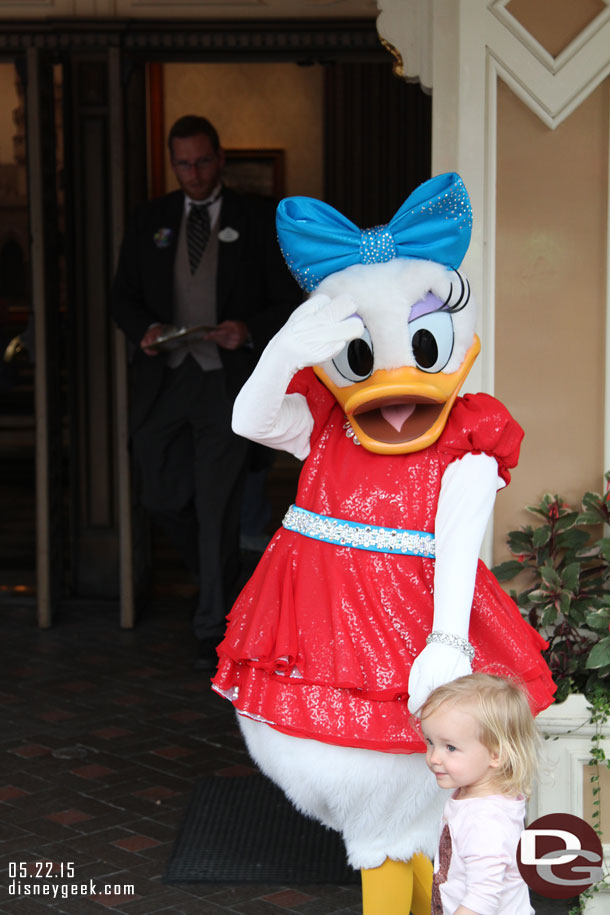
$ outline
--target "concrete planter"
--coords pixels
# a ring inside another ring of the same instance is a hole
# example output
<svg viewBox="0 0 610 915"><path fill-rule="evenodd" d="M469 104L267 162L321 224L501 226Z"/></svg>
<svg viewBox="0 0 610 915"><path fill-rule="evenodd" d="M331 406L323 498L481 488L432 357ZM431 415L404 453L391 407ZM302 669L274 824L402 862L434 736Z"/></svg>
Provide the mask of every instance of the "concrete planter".
<svg viewBox="0 0 610 915"><path fill-rule="evenodd" d="M591 740L596 730L589 720L589 713L585 697L581 694L572 694L561 704L553 705L537 717L537 724L545 739L545 763L529 805L528 818L530 822L542 816L553 813L570 813L586 820L587 800L590 788L589 775L582 770L590 760ZM606 915L610 910L610 884L606 889L597 894L588 902L585 912L589 915ZM606 867L610 865L610 835L605 834L603 844ZM610 729L604 736L603 745L606 755L610 758ZM606 807L610 802L607 793L601 797Z"/></svg>

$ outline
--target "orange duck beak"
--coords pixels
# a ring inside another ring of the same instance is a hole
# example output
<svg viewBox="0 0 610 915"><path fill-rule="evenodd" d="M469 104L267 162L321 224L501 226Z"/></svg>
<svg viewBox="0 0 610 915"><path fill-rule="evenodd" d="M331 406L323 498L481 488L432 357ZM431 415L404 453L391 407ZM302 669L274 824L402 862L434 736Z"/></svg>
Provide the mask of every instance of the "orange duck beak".
<svg viewBox="0 0 610 915"><path fill-rule="evenodd" d="M422 450L435 442L442 433L458 393L480 350L480 339L476 334L459 370L452 373L427 373L415 367L403 367L391 370L379 369L367 379L345 387L338 387L318 365L313 370L340 404L360 444L369 451L382 454L400 454Z"/></svg>

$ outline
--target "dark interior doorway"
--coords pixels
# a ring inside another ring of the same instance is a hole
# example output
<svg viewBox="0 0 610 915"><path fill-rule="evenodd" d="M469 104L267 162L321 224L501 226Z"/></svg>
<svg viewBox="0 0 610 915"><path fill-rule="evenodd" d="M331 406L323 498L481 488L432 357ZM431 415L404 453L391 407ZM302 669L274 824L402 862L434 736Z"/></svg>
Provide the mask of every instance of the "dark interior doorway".
<svg viewBox="0 0 610 915"><path fill-rule="evenodd" d="M52 496L54 519L50 539L58 559L53 564L60 596L117 597L120 577L111 567L118 553L115 419L113 329L106 311L106 292L111 276L116 218L110 218L109 195L115 177L117 137L123 148L121 171L124 216L149 194L151 158L147 144L150 91L146 68L164 61L201 62L280 61L323 69L323 197L362 227L387 221L411 189L430 175L431 100L419 88L392 75L392 57L379 44L373 23L291 23L289 29L267 23L231 24L117 24L102 31L88 21L61 32L52 24L9 27L22 68L37 27L44 37L37 80L43 114L38 137L44 155L38 159L39 183L48 197L43 206L46 304L49 332L45 337L46 397L51 397L50 431L53 438L55 469L45 480L47 501ZM0 476L9 496L0 526L0 538L5 542L0 561L0 588L35 587L36 537L34 383L34 347L21 353L19 362L1 364L9 382L0 384ZM0 239L0 299L4 348L15 336L27 335L31 305L31 254L27 224L21 242L16 231ZM274 531L294 494L299 463L279 455L268 480L271 514L267 530ZM107 87L113 65L125 115L122 124L114 121ZM174 583L182 580L182 570L161 544L155 564ZM22 111L16 122L24 153L27 138ZM19 219L5 208L3 224L16 228ZM5 320L7 300L21 308ZM27 223L28 199L21 206ZM58 72L62 77L62 92L56 87Z"/></svg>
<svg viewBox="0 0 610 915"><path fill-rule="evenodd" d="M361 228L387 223L412 190L431 176L431 97L423 92L419 84L407 82L394 76L390 61L379 62L331 63L325 67L325 140L324 173L325 199Z"/></svg>
<svg viewBox="0 0 610 915"><path fill-rule="evenodd" d="M389 54L383 60L351 61L330 60L323 63L310 62L309 69L315 68L320 95L319 108L322 123L309 131L304 124L302 141L305 146L319 133L323 150L318 162L319 150L310 149L311 168L320 168L320 196L362 228L387 222L412 190L430 176L431 146L431 101L418 84L408 83L394 75ZM147 196L154 196L167 188L165 136L170 126L165 115L166 107L164 97L177 91L170 73L165 74L161 64L148 65L146 77L149 103ZM278 453L265 481L267 501L264 532L268 537L276 530L295 495L300 464L289 455ZM180 559L162 533L153 528L151 566L154 589L162 591L177 587L189 593L188 580ZM213 64L193 64L191 78L180 75L183 83L193 86L193 94L182 113L189 111L197 104L197 86L209 86L213 96L218 84ZM282 168L285 173L290 151L274 150L283 157ZM254 103L244 96L244 108L256 107L255 90L251 90ZM306 193L300 185L293 179L292 193ZM303 174L303 186L311 179L311 174ZM250 140L245 145L255 147L259 142ZM252 190L236 183L237 190ZM275 102L272 97L268 102L271 111ZM209 117L208 107L199 112ZM142 180L139 192L145 192Z"/></svg>
<svg viewBox="0 0 610 915"><path fill-rule="evenodd" d="M14 60L0 62L0 79L4 89L3 108L11 117L3 120L0 165L0 502L2 509L0 520L0 593L33 593L35 582L35 549L34 387L33 332L29 254L29 232L23 84Z"/></svg>

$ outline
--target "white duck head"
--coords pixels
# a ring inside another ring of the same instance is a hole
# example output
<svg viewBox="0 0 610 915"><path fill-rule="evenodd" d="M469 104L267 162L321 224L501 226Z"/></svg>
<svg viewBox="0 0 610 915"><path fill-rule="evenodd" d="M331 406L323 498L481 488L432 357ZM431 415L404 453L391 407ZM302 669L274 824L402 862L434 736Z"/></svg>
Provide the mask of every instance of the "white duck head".
<svg viewBox="0 0 610 915"><path fill-rule="evenodd" d="M457 270L469 243L472 220L468 196L459 176L451 173L428 180L408 198L389 225L361 232L333 208L309 198L287 198L278 207L278 237L288 266L304 288L333 297L349 294L354 302L354 313L362 319L363 331L359 337L349 342L337 356L313 368L318 377L336 397L362 446L375 453L390 454L413 452L428 447L441 435L456 397L481 347L475 332L476 309L468 282Z"/></svg>

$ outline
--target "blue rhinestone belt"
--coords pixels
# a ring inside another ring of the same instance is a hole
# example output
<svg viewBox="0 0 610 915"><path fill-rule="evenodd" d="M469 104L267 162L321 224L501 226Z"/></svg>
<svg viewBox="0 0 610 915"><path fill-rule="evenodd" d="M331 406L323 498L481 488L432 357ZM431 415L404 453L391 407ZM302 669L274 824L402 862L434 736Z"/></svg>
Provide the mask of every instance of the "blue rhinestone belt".
<svg viewBox="0 0 610 915"><path fill-rule="evenodd" d="M389 528L329 517L306 510L295 505L291 505L282 522L283 527L308 537L336 545L371 551L420 556L426 558L435 558L435 541L434 534L425 532Z"/></svg>

